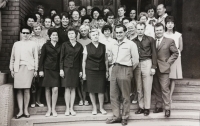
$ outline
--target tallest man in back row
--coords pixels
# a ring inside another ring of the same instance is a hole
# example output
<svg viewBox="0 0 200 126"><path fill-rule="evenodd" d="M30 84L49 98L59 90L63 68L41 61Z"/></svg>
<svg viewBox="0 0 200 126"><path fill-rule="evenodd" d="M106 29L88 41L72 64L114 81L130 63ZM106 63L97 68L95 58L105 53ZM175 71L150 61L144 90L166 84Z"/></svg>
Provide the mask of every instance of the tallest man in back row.
<svg viewBox="0 0 200 126"><path fill-rule="evenodd" d="M171 112L170 111L170 88L169 90L170 81L169 77L170 67L178 57L179 53L178 54L178 50L173 39L163 37L164 31L164 25L161 23L157 23L155 26L156 41L157 55L157 60L158 68L156 69L156 73L153 79L154 83L153 84L153 89L155 96L156 103L156 107L154 111L154 113L158 113L163 111L162 106L164 101L165 111L165 117L169 117Z"/></svg>

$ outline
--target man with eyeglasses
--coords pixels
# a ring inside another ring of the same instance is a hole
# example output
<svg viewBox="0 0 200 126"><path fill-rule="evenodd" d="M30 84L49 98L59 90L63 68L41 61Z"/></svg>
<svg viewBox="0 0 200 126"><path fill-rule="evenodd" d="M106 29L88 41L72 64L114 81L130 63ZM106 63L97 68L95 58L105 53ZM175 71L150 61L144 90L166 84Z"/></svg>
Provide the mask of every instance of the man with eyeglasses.
<svg viewBox="0 0 200 126"><path fill-rule="evenodd" d="M129 119L130 107L130 102L131 84L131 80L133 76L133 70L135 69L139 62L139 58L138 51L136 44L126 38L126 33L127 29L124 25L120 24L116 25L115 29L117 41L112 45L111 49L112 69L110 87L110 95L111 105L113 113L113 115L112 119L107 119L106 123L109 124L118 123L122 123L122 125L127 125L128 117ZM121 103L120 97L122 97L122 106L123 106L122 110L122 114L120 114L120 101Z"/></svg>

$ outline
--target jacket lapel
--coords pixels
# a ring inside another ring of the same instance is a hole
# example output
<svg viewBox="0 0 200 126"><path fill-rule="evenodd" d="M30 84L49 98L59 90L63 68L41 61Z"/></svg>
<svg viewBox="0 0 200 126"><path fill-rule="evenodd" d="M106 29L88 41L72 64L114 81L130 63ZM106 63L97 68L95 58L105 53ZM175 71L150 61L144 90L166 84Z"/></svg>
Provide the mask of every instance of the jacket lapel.
<svg viewBox="0 0 200 126"><path fill-rule="evenodd" d="M159 46L158 48L158 52L160 50L165 43L165 38L163 37L162 41Z"/></svg>

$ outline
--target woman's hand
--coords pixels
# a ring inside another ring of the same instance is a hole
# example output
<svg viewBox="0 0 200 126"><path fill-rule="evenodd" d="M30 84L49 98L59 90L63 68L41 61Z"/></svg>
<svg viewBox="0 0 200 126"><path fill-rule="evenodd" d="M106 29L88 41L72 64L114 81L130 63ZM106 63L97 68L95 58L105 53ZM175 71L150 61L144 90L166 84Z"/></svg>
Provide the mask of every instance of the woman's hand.
<svg viewBox="0 0 200 126"><path fill-rule="evenodd" d="M79 74L80 79L81 78L83 74L82 73L81 71Z"/></svg>
<svg viewBox="0 0 200 126"><path fill-rule="evenodd" d="M15 72L13 71L11 71L11 75L14 79L14 76Z"/></svg>
<svg viewBox="0 0 200 126"><path fill-rule="evenodd" d="M85 80L86 80L86 74L83 73L82 79Z"/></svg>
<svg viewBox="0 0 200 126"><path fill-rule="evenodd" d="M64 76L64 71L62 70L60 70L60 75L63 79L65 75Z"/></svg>
<svg viewBox="0 0 200 126"><path fill-rule="evenodd" d="M34 72L34 77L37 77L37 71Z"/></svg>
<svg viewBox="0 0 200 126"><path fill-rule="evenodd" d="M44 77L44 72L42 71L40 71L39 74L40 77Z"/></svg>
<svg viewBox="0 0 200 126"><path fill-rule="evenodd" d="M106 78L109 78L109 71L106 71Z"/></svg>

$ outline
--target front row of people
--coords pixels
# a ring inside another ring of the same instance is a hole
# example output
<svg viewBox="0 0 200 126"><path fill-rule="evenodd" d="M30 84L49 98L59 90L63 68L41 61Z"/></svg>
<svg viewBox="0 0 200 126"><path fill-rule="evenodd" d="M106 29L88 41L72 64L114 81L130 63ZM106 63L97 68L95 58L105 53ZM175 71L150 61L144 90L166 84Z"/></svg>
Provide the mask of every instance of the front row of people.
<svg viewBox="0 0 200 126"><path fill-rule="evenodd" d="M162 112L162 101L164 101L165 109L165 116L170 117L170 93L169 86L170 82L169 77L170 67L178 57L179 53L174 41L171 39L163 37L165 26L159 22L155 26L156 41L151 37L144 35L146 26L145 23L139 22L136 26L138 36L131 41L126 38L127 28L123 25L119 24L114 29L117 41L113 39L109 44L110 46L105 45L99 42L99 30L93 28L90 33L91 42L84 47L78 42L75 40L78 34L74 28L69 28L67 33L69 41L62 44L58 43L58 31L55 29L49 29L48 34L50 39L42 46L40 59L38 56L38 45L28 39L28 37L32 30L27 27L21 29L22 36L22 40L14 44L11 55L10 66L11 73L14 78L14 88L18 89L17 98L19 108L19 112L16 116L17 119L23 116L30 117L30 115L27 110L30 97L30 90L32 77L37 75L37 71L39 71L39 76L44 78L42 84L45 89L45 93L48 110L45 116L50 116L51 114L56 117L57 113L55 109L58 96L58 87L65 87L65 96L66 108L65 115L76 115L76 113L73 109L75 97L75 89L78 85L80 76L83 80L87 80L84 86L84 91L88 92L93 106L92 114L97 115L97 110L95 93L98 93L98 97L100 105L99 111L103 114L107 113L103 107L106 79L110 76L110 97L113 114L112 119L107 119L106 124L119 123L126 125L129 117L130 109L131 82L134 75L137 86L139 108L136 114L144 113L144 115L149 115L149 111L151 102L151 89L153 88L156 100L156 106L154 113ZM107 29L102 28L102 33L107 32L112 32L112 29L108 27ZM120 105L122 101L122 113L120 113ZM24 97L22 94L22 90L24 90ZM23 110L23 100L25 101ZM109 69L111 74L109 75Z"/></svg>

